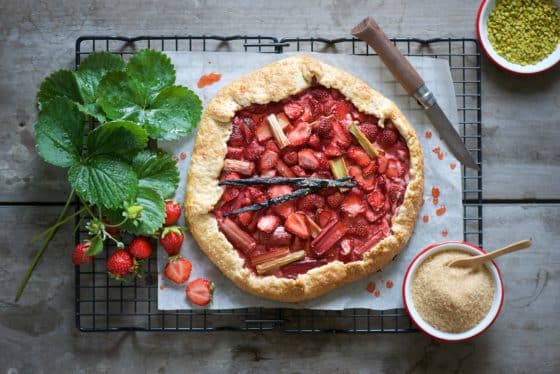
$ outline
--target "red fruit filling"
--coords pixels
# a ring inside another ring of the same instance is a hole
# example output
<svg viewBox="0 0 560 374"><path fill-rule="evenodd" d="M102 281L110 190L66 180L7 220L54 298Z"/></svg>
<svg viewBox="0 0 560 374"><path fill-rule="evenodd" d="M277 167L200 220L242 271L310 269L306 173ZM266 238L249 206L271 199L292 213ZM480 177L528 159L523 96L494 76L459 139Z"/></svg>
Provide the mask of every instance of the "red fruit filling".
<svg viewBox="0 0 560 374"><path fill-rule="evenodd" d="M247 107L237 112L232 122L232 131L229 139L226 160L220 179L238 179L256 176L273 177L301 177L334 178L329 161L343 157L348 175L353 177L358 186L345 190L335 188L323 189L286 203L228 217L223 215L239 208L292 192L292 187L283 185L227 186L214 211L220 229L245 261L246 267L259 274L266 268L266 275L292 278L333 261L349 262L361 260L364 252L392 233L390 223L403 201L409 177L410 160L408 148L405 141L391 122L386 120L383 129L376 117L360 113L339 91L316 85L280 102ZM364 136L378 152L374 158L348 129L353 122ZM270 115L275 124L275 129L271 129Z"/></svg>

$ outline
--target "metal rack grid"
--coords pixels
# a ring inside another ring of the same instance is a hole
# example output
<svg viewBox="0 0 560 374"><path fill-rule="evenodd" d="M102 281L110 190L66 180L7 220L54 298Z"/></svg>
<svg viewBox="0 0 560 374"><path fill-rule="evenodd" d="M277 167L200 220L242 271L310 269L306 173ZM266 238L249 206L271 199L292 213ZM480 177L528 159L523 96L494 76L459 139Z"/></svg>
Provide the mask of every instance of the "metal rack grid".
<svg viewBox="0 0 560 374"><path fill-rule="evenodd" d="M146 265L146 274L143 279L124 284L111 280L105 270L107 251L88 265L77 267L75 274L75 290L76 326L83 332L104 331L261 331L274 330L288 332L315 332L388 333L417 331L403 309L383 310L353 309L334 311L252 308L220 310L191 310L161 311L157 309L157 261L155 257L150 259ZM83 36L76 40L75 58L77 67L82 58L95 51L108 51L125 57L140 49L149 48L165 51L220 51L224 52L235 51L274 53L301 51L374 55L368 46L359 40L346 38L333 39L315 38L281 38L262 36L142 36L133 38L100 36ZM429 39L400 38L391 40L406 56L427 56L446 59L449 63L455 87L462 139L481 168L481 86L480 53L477 41L473 39ZM476 171L463 168L464 235L466 240L482 246L482 170ZM76 241L80 240L83 233L77 232Z"/></svg>

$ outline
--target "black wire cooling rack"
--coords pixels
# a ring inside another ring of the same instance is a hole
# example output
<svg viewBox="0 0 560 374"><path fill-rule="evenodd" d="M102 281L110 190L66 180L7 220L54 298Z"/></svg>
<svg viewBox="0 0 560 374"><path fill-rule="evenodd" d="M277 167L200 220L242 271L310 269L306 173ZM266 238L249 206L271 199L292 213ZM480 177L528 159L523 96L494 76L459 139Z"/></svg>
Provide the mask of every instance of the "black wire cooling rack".
<svg viewBox="0 0 560 374"><path fill-rule="evenodd" d="M90 264L75 268L75 290L76 324L79 330L86 332L101 331L216 331L220 330L306 332L396 333L417 331L403 309L384 310L354 309L339 311L252 308L220 310L191 310L161 311L157 309L157 261L155 257L148 261L145 278L125 285L111 280L106 273L105 264L107 251ZM77 39L75 57L77 67L82 58L95 51L107 51L124 56L132 54L137 50L149 48L165 51L199 52L204 51L278 53L299 51L374 55L367 45L359 40L346 38L335 39L313 38L281 38L262 36L141 36L132 38L101 36L85 36ZM412 38L391 39L406 56L427 56L448 60L454 83L462 138L477 162L481 167L481 85L480 54L477 41L473 39L437 39L423 40ZM464 236L467 241L482 245L482 172L463 168ZM83 232L77 232L76 241L82 240Z"/></svg>

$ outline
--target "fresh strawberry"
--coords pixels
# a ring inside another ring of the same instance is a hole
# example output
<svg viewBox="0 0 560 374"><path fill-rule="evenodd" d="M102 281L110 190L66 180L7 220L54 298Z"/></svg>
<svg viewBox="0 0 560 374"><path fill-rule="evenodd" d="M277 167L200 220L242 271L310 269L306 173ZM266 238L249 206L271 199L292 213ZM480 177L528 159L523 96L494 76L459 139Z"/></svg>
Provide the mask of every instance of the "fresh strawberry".
<svg viewBox="0 0 560 374"><path fill-rule="evenodd" d="M341 156L342 155L342 151L336 144L332 143L330 143L325 149L324 154L329 158L336 158Z"/></svg>
<svg viewBox="0 0 560 374"><path fill-rule="evenodd" d="M298 161L297 151L290 151L290 152L286 152L283 156L283 159L286 164L290 166L296 165Z"/></svg>
<svg viewBox="0 0 560 374"><path fill-rule="evenodd" d="M365 213L367 207L361 197L352 193L347 195L347 196L341 205L341 210L348 214L349 216L354 217L360 214Z"/></svg>
<svg viewBox="0 0 560 374"><path fill-rule="evenodd" d="M312 134L309 139L308 143L310 147L317 151L320 151L322 148L321 141L318 135L316 134Z"/></svg>
<svg viewBox="0 0 560 374"><path fill-rule="evenodd" d="M299 177L306 177L307 175L305 171L301 166L297 165L296 165L291 168L291 169L294 174Z"/></svg>
<svg viewBox="0 0 560 374"><path fill-rule="evenodd" d="M284 112L287 116L289 118L293 120L299 117L303 114L304 109L302 105L296 102L290 102L286 104L285 104L283 108Z"/></svg>
<svg viewBox="0 0 560 374"><path fill-rule="evenodd" d="M325 204L325 201L323 197L319 195L314 194L310 194L304 196L299 199L298 205L298 209L301 210L306 211L310 211L314 212L316 209L323 208Z"/></svg>
<svg viewBox="0 0 560 374"><path fill-rule="evenodd" d="M379 129L377 125L370 123L365 122L358 126L359 128L362 132L367 137L370 142L375 142L379 133Z"/></svg>
<svg viewBox="0 0 560 374"><path fill-rule="evenodd" d="M268 178L272 178L276 176L277 174L277 170L275 169L269 169L271 170L266 170L261 172L260 175L262 177Z"/></svg>
<svg viewBox="0 0 560 374"><path fill-rule="evenodd" d="M262 171L272 169L276 166L279 156L278 158L278 153L275 152L270 150L266 150L262 155L259 161L259 169Z"/></svg>
<svg viewBox="0 0 560 374"><path fill-rule="evenodd" d="M277 246L283 246L290 245L293 237L292 234L288 233L283 226L278 226L274 231L271 236L269 240L270 245Z"/></svg>
<svg viewBox="0 0 560 374"><path fill-rule="evenodd" d="M298 164L303 168L309 170L316 170L319 166L319 161L315 156L315 155L312 149L306 148L307 149L303 149L298 152Z"/></svg>
<svg viewBox="0 0 560 374"><path fill-rule="evenodd" d="M167 263L164 269L164 275L171 281L177 284L181 284L187 281L191 274L192 269L192 265L190 261L186 259L179 255L177 255L169 258Z"/></svg>
<svg viewBox="0 0 560 374"><path fill-rule="evenodd" d="M305 215L301 213L293 213L286 218L285 225L286 230L303 239L308 239L311 234L309 229L307 225Z"/></svg>
<svg viewBox="0 0 560 374"><path fill-rule="evenodd" d="M232 125L232 131L228 142L228 146L238 147L242 147L245 143L244 139L243 134L239 126L234 121Z"/></svg>
<svg viewBox="0 0 560 374"><path fill-rule="evenodd" d="M200 306L204 306L210 303L212 299L215 286L214 284L206 279L202 278L199 278L194 280L189 283L186 288L186 296L188 300L195 304Z"/></svg>
<svg viewBox="0 0 560 374"><path fill-rule="evenodd" d="M87 256L85 253L89 250L90 246L90 242L82 242L84 243L79 243L76 245L72 254L72 263L77 266L87 263L91 262L93 260L93 256Z"/></svg>
<svg viewBox="0 0 560 374"><path fill-rule="evenodd" d="M169 226L175 224L178 220L181 214L181 205L178 203L172 200L167 200L165 203L165 219L164 224L165 226Z"/></svg>
<svg viewBox="0 0 560 374"><path fill-rule="evenodd" d="M292 214L295 210L294 203L293 201L287 201L287 202L273 206L273 212L285 218Z"/></svg>
<svg viewBox="0 0 560 374"><path fill-rule="evenodd" d="M357 165L363 168L368 166L370 164L371 160L369 156L363 149L363 148L357 146L353 146L348 149L348 154L347 152L348 157L354 161Z"/></svg>
<svg viewBox="0 0 560 374"><path fill-rule="evenodd" d="M378 167L376 162L373 161L364 168L362 172L365 177L368 177L372 175L377 171Z"/></svg>
<svg viewBox="0 0 560 374"><path fill-rule="evenodd" d="M305 121L306 122L311 120L314 116L313 108L311 102L308 100L301 100L300 102L303 108L303 112L300 117L299 120L301 121Z"/></svg>
<svg viewBox="0 0 560 374"><path fill-rule="evenodd" d="M330 165L328 159L323 152L315 152L315 156L319 163L318 168L319 171L320 169L320 172L326 172L330 173ZM330 175L327 179L332 177Z"/></svg>
<svg viewBox="0 0 560 374"><path fill-rule="evenodd" d="M121 280L125 276L134 272L134 262L132 257L129 252L123 249L119 249L114 252L110 256L107 260L106 267L110 275L117 280Z"/></svg>
<svg viewBox="0 0 560 374"><path fill-rule="evenodd" d="M344 199L344 197L340 192L336 192L328 196L326 200L328 205L332 208L337 208L341 204Z"/></svg>
<svg viewBox="0 0 560 374"><path fill-rule="evenodd" d="M269 188L267 192L269 197L272 198L288 194L292 192L293 191L291 187L290 186L282 185L274 185Z"/></svg>
<svg viewBox="0 0 560 374"><path fill-rule="evenodd" d="M244 136L244 138L246 142L251 142L253 139L255 135L254 129L255 129L253 121L250 118L246 117L241 117L240 129Z"/></svg>
<svg viewBox="0 0 560 374"><path fill-rule="evenodd" d="M399 162L399 161L392 159L388 161L387 169L385 174L389 177L394 178L403 176L405 172L403 167L402 166Z"/></svg>
<svg viewBox="0 0 560 374"><path fill-rule="evenodd" d="M260 217L260 218L257 225L258 229L264 232L268 233L272 233L280 223L280 219L275 215L270 214Z"/></svg>
<svg viewBox="0 0 560 374"><path fill-rule="evenodd" d="M311 125L306 122L299 122L294 129L287 134L287 136L292 146L300 146L305 144L308 142L311 135Z"/></svg>
<svg viewBox="0 0 560 374"><path fill-rule="evenodd" d="M337 217L336 213L332 210L324 209L319 212L318 222L320 227L323 228L327 226L331 221L336 219Z"/></svg>
<svg viewBox="0 0 560 374"><path fill-rule="evenodd" d="M368 222L362 216L358 216L357 218L350 220L349 220L345 222L348 228L348 232L350 235L354 235L358 237L366 237L368 234Z"/></svg>
<svg viewBox="0 0 560 374"><path fill-rule="evenodd" d="M387 148L388 148L395 144L397 140L397 133L393 130L388 128L384 128L386 129L383 129L379 137L378 142L382 147Z"/></svg>
<svg viewBox="0 0 560 374"><path fill-rule="evenodd" d="M252 141L244 150L244 155L247 160L253 161L257 161L262 154L265 150L266 149L257 142L258 141Z"/></svg>
<svg viewBox="0 0 560 374"><path fill-rule="evenodd" d="M253 212L244 212L237 215L237 216L240 223L245 226L248 226L249 224L252 220L253 216Z"/></svg>
<svg viewBox="0 0 560 374"><path fill-rule="evenodd" d="M273 135L268 124L264 122L257 126L256 131L255 130L257 140L262 144L267 141L271 139Z"/></svg>
<svg viewBox="0 0 560 374"><path fill-rule="evenodd" d="M275 153L280 154L280 149L278 146L278 145L275 140L272 139L265 143L265 150L271 151Z"/></svg>
<svg viewBox="0 0 560 374"><path fill-rule="evenodd" d="M385 201L385 197L382 192L378 190L374 190L374 191L367 195L367 200L370 205L374 210L375 211L379 211L384 207Z"/></svg>
<svg viewBox="0 0 560 374"><path fill-rule="evenodd" d="M291 170L289 166L285 164L282 160L278 160L277 164L276 169L281 176L288 177L295 177L295 173Z"/></svg>
<svg viewBox="0 0 560 374"><path fill-rule="evenodd" d="M142 236L138 236L133 238L128 247L128 251L135 259L140 260L144 260L148 258L152 255L153 249L152 243L149 238Z"/></svg>
<svg viewBox="0 0 560 374"><path fill-rule="evenodd" d="M317 135L322 139L330 140L334 136L331 123L331 119L323 118L318 121L318 122L314 129Z"/></svg>
<svg viewBox="0 0 560 374"><path fill-rule="evenodd" d="M176 255L179 253L184 239L184 235L180 229L176 226L171 226L163 229L159 240L162 245L167 253L171 256Z"/></svg>
<svg viewBox="0 0 560 374"><path fill-rule="evenodd" d="M377 158L378 172L382 174L384 174L385 173L387 169L388 161L384 156L378 156Z"/></svg>
<svg viewBox="0 0 560 374"><path fill-rule="evenodd" d="M231 147L231 146L227 148L227 151L226 158L239 160L243 158L244 152L243 148L241 147Z"/></svg>
<svg viewBox="0 0 560 374"><path fill-rule="evenodd" d="M346 103L346 102L339 101L334 104L331 108L331 113L339 120L344 120L349 112L349 109Z"/></svg>
<svg viewBox="0 0 560 374"><path fill-rule="evenodd" d="M323 103L324 102L328 101L330 99L330 95L327 89L325 89L321 87L315 87L317 88L313 88L309 89L308 94L314 98L316 100Z"/></svg>
<svg viewBox="0 0 560 374"><path fill-rule="evenodd" d="M257 203L264 202L266 199L267 201L266 194L258 188L253 186L247 187L247 190L246 190L249 194L251 198L252 202Z"/></svg>
<svg viewBox="0 0 560 374"><path fill-rule="evenodd" d="M344 149L348 148L351 144L352 139L351 138L348 131L341 123L337 122L333 122L332 124L333 134L334 132L333 142L341 148Z"/></svg>

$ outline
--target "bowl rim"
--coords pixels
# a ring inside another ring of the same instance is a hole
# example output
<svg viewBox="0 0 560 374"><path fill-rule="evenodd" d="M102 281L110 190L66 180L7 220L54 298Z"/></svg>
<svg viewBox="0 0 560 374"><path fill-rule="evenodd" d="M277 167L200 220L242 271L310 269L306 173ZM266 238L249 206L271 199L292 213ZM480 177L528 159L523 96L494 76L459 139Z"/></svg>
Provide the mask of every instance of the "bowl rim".
<svg viewBox="0 0 560 374"><path fill-rule="evenodd" d="M497 309L496 310L494 315L484 328L474 334L458 339L445 338L434 334L426 330L423 325L429 325L424 320L417 321L411 312L408 300L406 296L407 284L411 284L408 280L414 264L426 253L445 245L462 245L479 252L482 254L487 253L484 249L470 242L466 241L451 240L447 241L437 242L426 247L415 256L410 262L406 270L403 280L401 289L404 306L407 313L412 320L421 331L432 338L439 341L446 342L464 342L475 338L487 330L495 321L501 312L503 306L505 290L503 283L502 276L499 268L495 262L491 259L492 268L496 271L498 280L497 285L498 289L501 291Z"/></svg>
<svg viewBox="0 0 560 374"><path fill-rule="evenodd" d="M497 66L503 70L510 73L520 76L532 76L544 73L552 69L557 66L560 62L560 57L554 63L549 66L544 67L543 69L530 72L524 72L516 70L509 68L498 61L491 52L487 46L482 35L480 24L481 18L484 11L487 7L490 0L482 0L477 11L476 22L476 31L478 40L480 45L488 58Z"/></svg>

